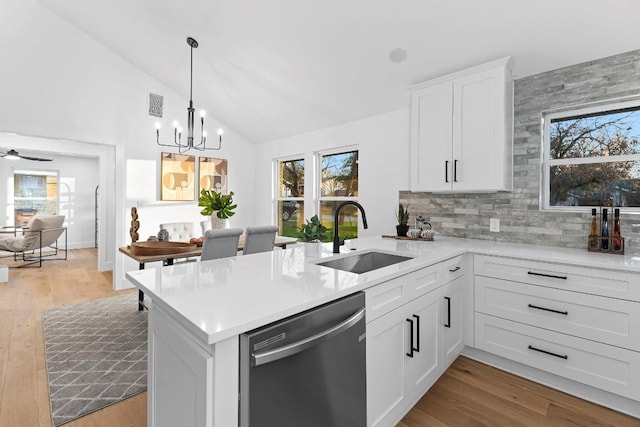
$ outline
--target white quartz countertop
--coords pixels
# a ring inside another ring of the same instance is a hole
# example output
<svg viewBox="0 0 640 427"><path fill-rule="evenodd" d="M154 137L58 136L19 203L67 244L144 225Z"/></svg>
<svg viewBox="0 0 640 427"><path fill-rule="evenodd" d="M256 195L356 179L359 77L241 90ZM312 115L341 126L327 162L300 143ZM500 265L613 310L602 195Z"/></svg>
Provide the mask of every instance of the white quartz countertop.
<svg viewBox="0 0 640 427"><path fill-rule="evenodd" d="M379 237L366 237L348 242L339 255L331 253L331 244L323 244L321 257L305 257L303 244L294 245L285 250L199 262L195 262L128 272L127 278L153 300L153 304L160 307L204 342L211 344L364 289L418 269L468 252L489 255L494 255L640 273L640 257L592 253L582 250L441 237L432 242L388 239ZM371 249L411 256L411 260L362 274L356 274L316 265L330 256L347 256L351 253L367 251Z"/></svg>

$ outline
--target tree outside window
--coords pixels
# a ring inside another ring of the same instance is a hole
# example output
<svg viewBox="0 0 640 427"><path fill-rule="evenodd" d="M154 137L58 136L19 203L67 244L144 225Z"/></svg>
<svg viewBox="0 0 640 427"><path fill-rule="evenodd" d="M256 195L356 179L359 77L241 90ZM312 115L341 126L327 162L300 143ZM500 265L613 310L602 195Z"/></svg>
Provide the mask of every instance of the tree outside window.
<svg viewBox="0 0 640 427"><path fill-rule="evenodd" d="M640 105L601 108L596 111L577 111L573 114L549 115L545 131L545 141L549 141L546 147L545 174L548 187L543 187L545 191L545 207L598 206L602 200L611 200L614 206L629 207L640 207Z"/></svg>
<svg viewBox="0 0 640 427"><path fill-rule="evenodd" d="M278 220L279 234L283 236L297 237L298 231L304 221L304 192L305 164L304 159L294 159L290 160L277 160L278 190L276 205L276 215Z"/></svg>
<svg viewBox="0 0 640 427"><path fill-rule="evenodd" d="M330 240L333 235L334 213L338 205L343 202L349 200L357 201L358 197L358 150L352 151L320 154L320 167L319 194L320 218L323 225L328 228L327 239ZM353 206L347 206L341 210L338 220L340 236L342 238L356 238L358 234L358 222L359 210Z"/></svg>

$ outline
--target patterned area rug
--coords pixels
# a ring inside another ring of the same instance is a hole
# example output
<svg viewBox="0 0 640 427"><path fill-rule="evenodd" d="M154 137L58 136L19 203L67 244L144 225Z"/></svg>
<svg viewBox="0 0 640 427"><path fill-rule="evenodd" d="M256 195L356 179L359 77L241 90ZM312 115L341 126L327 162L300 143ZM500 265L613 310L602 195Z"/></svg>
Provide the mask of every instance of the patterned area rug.
<svg viewBox="0 0 640 427"><path fill-rule="evenodd" d="M137 311L137 294L128 294L121 296L47 310L43 312L44 337L53 425L58 426L147 390L147 311Z"/></svg>

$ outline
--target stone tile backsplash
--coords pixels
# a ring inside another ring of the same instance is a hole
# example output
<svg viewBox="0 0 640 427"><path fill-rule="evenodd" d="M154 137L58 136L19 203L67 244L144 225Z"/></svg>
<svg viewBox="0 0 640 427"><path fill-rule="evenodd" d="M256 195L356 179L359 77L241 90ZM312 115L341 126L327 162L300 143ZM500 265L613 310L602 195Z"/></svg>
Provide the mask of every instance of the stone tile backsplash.
<svg viewBox="0 0 640 427"><path fill-rule="evenodd" d="M537 244L552 246L586 248L590 222L590 213L540 211L541 135L541 113L545 111L640 94L640 49L611 57L572 66L516 80L514 86L514 191L494 193L435 193L400 191L399 201L409 208L411 217L409 224L413 224L416 216L421 215L428 219L434 229L442 235L500 241ZM640 254L640 215L625 213L623 208L621 214L622 235L625 239L625 253ZM500 233L489 232L489 218L500 218Z"/></svg>

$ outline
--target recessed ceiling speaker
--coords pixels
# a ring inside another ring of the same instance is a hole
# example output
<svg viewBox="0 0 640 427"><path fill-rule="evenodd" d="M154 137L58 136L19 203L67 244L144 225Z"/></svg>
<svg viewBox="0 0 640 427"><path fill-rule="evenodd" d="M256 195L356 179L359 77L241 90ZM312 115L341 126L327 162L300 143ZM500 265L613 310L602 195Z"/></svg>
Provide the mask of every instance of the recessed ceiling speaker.
<svg viewBox="0 0 640 427"><path fill-rule="evenodd" d="M398 48L393 48L389 53L389 58L392 62L397 63L404 62L407 58L407 53L404 49Z"/></svg>

